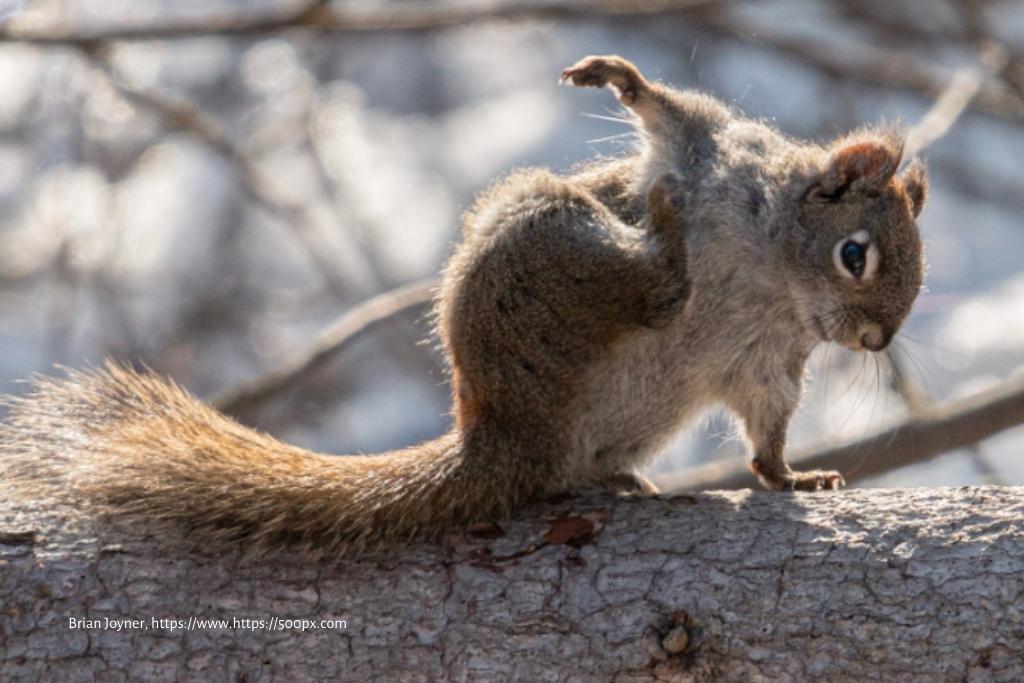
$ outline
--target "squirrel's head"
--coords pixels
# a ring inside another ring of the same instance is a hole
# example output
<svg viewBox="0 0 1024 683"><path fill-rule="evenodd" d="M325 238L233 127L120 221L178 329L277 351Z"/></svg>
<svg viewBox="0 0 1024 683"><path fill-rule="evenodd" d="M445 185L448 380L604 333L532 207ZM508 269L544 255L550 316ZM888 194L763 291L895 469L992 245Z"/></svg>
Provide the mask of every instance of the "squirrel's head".
<svg viewBox="0 0 1024 683"><path fill-rule="evenodd" d="M825 341L835 341L855 350L880 351L887 346L907 316L921 287L924 270L921 237L915 222L923 207L927 192L927 177L923 164L916 160L898 174L903 144L895 135L876 132L859 134L836 142L827 152L822 166L802 188L794 243L788 246L797 251L795 259L788 259L798 271L793 281L808 331Z"/></svg>

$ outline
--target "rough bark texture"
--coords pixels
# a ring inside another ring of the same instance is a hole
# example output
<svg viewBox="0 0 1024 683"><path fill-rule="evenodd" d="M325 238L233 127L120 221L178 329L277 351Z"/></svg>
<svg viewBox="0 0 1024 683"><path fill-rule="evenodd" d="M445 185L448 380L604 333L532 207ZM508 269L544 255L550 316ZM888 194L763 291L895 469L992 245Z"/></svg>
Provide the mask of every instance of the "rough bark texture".
<svg viewBox="0 0 1024 683"><path fill-rule="evenodd" d="M860 490L836 494L706 493L664 499L567 501L534 509L522 520L371 558L313 563L292 555L262 561L169 550L148 537L97 529L74 512L0 504L0 680L8 681L66 681L551 680L800 680L861 681L1024 680L1024 488L967 488L934 490ZM160 628L152 619L345 619L345 629ZM69 627L69 619L141 618L149 628L121 630Z"/></svg>

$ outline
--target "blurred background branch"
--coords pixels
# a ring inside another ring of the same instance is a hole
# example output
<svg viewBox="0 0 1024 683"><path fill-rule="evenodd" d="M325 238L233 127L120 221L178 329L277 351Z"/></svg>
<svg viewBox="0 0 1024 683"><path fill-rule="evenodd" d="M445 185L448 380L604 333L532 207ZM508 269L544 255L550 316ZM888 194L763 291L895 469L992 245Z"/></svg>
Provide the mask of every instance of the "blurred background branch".
<svg viewBox="0 0 1024 683"><path fill-rule="evenodd" d="M41 27L0 32L0 41L38 45L69 46L90 51L105 43L188 39L205 36L254 38L285 31L308 31L334 34L439 31L484 22L532 22L541 21L586 22L625 18L657 20L664 15L688 20L717 35L762 46L809 64L830 76L894 88L904 88L925 96L939 95L948 79L942 70L910 55L874 45L837 50L837 44L824 40L795 39L775 32L761 22L751 22L730 9L724 0L662 0L640 3L629 0L594 0L574 3L552 2L420 3L406 2L357 7L320 0L313 0L295 10L267 15L207 16L192 20L83 31ZM1018 121L1024 119L1023 63L1019 55L1004 61L1013 68L1007 81L1016 94L989 87L978 95L975 106L986 112ZM887 21L888 13L871 11L869 2L836 2L850 16L881 33L928 42L936 38L912 24ZM964 29L945 39L956 43L985 42L998 47L981 20L980 3L965 1L959 4L964 17Z"/></svg>
<svg viewBox="0 0 1024 683"><path fill-rule="evenodd" d="M213 15L187 21L163 21L148 25L83 31L42 28L9 31L3 36L4 40L44 45L70 45L117 41L175 40L200 36L232 37L236 36L249 37L289 30L303 30L336 34L359 33L435 31L462 27L474 23L492 21L518 22L604 20L626 16L656 16L662 14L697 11L722 0L655 0L639 3L628 0L592 0L587 2L514 2L446 3L393 2L359 6L321 1L308 2L298 9L259 16L249 14Z"/></svg>
<svg viewBox="0 0 1024 683"><path fill-rule="evenodd" d="M812 462L876 484L1024 480L1022 428L989 438L1021 422L1018 381L1007 378L1024 363L1024 264L1016 248L1024 202L1018 161L1024 154L1024 12L1021 3L969 0L904 3L862 0L744 2L721 0L431 3L270 0L104 6L82 0L31 1L0 30L0 77L8 102L0 105L0 309L0 373L11 379L61 362L75 366L107 355L141 360L174 376L238 418L322 451L374 450L399 446L442 431L449 401L442 361L430 342L428 310L431 279L457 235L458 210L494 177L524 162L566 167L595 153L616 155L627 140L600 117L581 119L577 111L608 108L607 96L555 90L558 69L585 53L621 52L664 81L708 90L757 116L772 116L787 133L823 138L880 118L909 120L908 153L928 148L934 197L922 220L932 265L928 287L893 351L880 359L826 348L816 355L809 392L793 429L795 442L837 444L815 450ZM668 482L693 485L750 485L740 459L723 469L701 469L731 430L716 419L672 444L659 467ZM907 467L955 449L926 468Z"/></svg>
<svg viewBox="0 0 1024 683"><path fill-rule="evenodd" d="M941 405L932 405L905 421L889 429L849 443L826 446L817 451L793 454L790 461L795 469L836 469L841 471L849 484L899 468L928 461L937 456L959 449L973 449L983 440L1024 423L1024 379L1018 378L960 400ZM750 487L756 481L739 457L727 462L713 463L659 477L656 482L663 491L693 489L732 489Z"/></svg>
<svg viewBox="0 0 1024 683"><path fill-rule="evenodd" d="M228 163L237 175L247 199L291 230L296 242L306 254L310 263L319 273L328 289L340 299L348 289L359 289L360 283L353 281L320 251L314 233L314 222L309 207L300 203L288 203L277 197L258 166L231 140L215 118L191 102L183 99L175 99L151 90L137 89L116 73L116 69L105 55L106 50L93 43L74 42L74 46L94 65L101 71L118 93L131 103L154 113L168 130L177 130L189 134Z"/></svg>
<svg viewBox="0 0 1024 683"><path fill-rule="evenodd" d="M210 398L209 402L226 414L242 419L262 406L264 402L274 399L279 393L306 381L363 336L370 333L399 314L428 309L438 285L437 280L428 280L399 288L379 295L351 309L333 323L316 338L311 346L285 364L239 386L222 391Z"/></svg>

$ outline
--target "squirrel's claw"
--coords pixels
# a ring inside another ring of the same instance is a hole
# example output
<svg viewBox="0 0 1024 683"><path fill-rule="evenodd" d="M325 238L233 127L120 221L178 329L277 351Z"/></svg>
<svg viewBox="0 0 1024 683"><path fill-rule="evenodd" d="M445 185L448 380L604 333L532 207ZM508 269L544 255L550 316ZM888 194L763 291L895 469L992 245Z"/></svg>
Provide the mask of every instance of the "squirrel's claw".
<svg viewBox="0 0 1024 683"><path fill-rule="evenodd" d="M836 471L828 471L816 470L805 472L795 472L790 480L786 482L786 489L797 491L807 491L838 490L846 485L842 475Z"/></svg>

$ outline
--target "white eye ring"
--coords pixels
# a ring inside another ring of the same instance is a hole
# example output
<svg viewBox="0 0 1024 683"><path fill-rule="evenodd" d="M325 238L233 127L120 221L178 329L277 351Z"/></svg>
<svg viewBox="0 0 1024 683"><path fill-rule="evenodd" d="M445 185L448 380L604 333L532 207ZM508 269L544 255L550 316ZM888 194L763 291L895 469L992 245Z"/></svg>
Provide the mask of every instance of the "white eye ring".
<svg viewBox="0 0 1024 683"><path fill-rule="evenodd" d="M871 281L877 271L879 260L878 250L875 244L871 242L869 233L865 230L860 230L839 240L835 245L832 253L834 266L841 276L859 282ZM865 248L865 265L863 271L859 276L852 272L843 261L842 252L845 245L850 242Z"/></svg>

